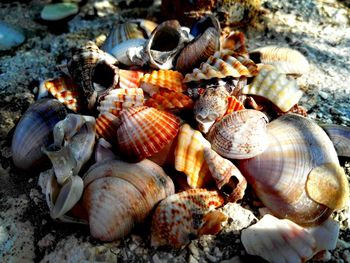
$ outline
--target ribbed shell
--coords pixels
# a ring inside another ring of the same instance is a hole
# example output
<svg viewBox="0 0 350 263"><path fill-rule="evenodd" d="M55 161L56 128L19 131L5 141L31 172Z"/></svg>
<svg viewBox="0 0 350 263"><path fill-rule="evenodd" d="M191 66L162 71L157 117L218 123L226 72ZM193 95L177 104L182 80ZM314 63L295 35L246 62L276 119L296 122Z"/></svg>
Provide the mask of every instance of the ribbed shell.
<svg viewBox="0 0 350 263"><path fill-rule="evenodd" d="M325 131L331 140L337 152L338 156L341 156L350 157L350 129L349 127L333 124L324 124L320 126L325 130Z"/></svg>
<svg viewBox="0 0 350 263"><path fill-rule="evenodd" d="M209 169L204 159L204 148L209 147L210 149L210 144L203 136L200 132L191 128L188 124L183 124L180 129L178 138L178 142L175 149L175 169L186 174L187 178L188 185L193 188L198 188L204 186L208 182L210 174Z"/></svg>
<svg viewBox="0 0 350 263"><path fill-rule="evenodd" d="M242 56L235 56L234 52L229 50L217 51L213 56L209 57L207 61L202 63L199 68L195 68L192 73L186 74L184 79L184 83L194 81L206 80L214 78L220 78L233 77L238 78L242 76L251 77L255 76L258 72L256 64L251 60Z"/></svg>
<svg viewBox="0 0 350 263"><path fill-rule="evenodd" d="M173 110L192 109L193 107L193 103L192 99L185 95L185 94L177 92L167 91L164 90L157 93L153 94L154 95L145 102L145 106L153 107L158 109L161 110Z"/></svg>
<svg viewBox="0 0 350 263"><path fill-rule="evenodd" d="M83 105L82 98L82 96L78 85L74 82L73 82L71 78L64 76L65 77L61 77L53 79L46 80L43 85L56 99L65 105L71 110L75 112L77 112L81 110Z"/></svg>
<svg viewBox="0 0 350 263"><path fill-rule="evenodd" d="M262 153L268 145L268 138L266 128L267 119L266 115L261 112L254 110L249 109L230 113L223 117L220 121L216 123L210 131L207 139L211 142L212 148L214 150L219 154L226 158L233 159L247 159Z"/></svg>
<svg viewBox="0 0 350 263"><path fill-rule="evenodd" d="M158 152L174 139L178 132L180 121L173 114L150 107L142 106L127 109L122 112L120 116L121 124L117 130L118 142L118 147L122 157L129 161L135 162L151 156Z"/></svg>
<svg viewBox="0 0 350 263"><path fill-rule="evenodd" d="M142 223L158 202L170 195L174 193L174 186L172 181L164 172L161 167L148 160L133 164L115 160L112 160L104 162L98 163L91 167L84 177L85 190L83 196L83 204L88 213L90 230L92 237L105 241L110 241L122 238L130 232L135 224Z"/></svg>
<svg viewBox="0 0 350 263"><path fill-rule="evenodd" d="M289 219L301 225L312 225L319 224L326 220L333 211L326 206L315 202L306 190L306 186L309 174L312 170L325 164L330 164L339 165L338 158L332 143L324 131L317 125L308 119L294 114L287 114L271 122L268 126L268 137L269 145L263 153L253 158L246 160L242 160L237 164L240 170L254 189L256 194L275 216ZM345 196L348 189L339 188L334 197L335 201L340 200L342 192ZM319 186L323 186L328 177L318 176ZM344 171L342 174L334 173L335 180L340 179L345 176ZM325 188L321 192L328 196L330 191ZM330 183L329 187L335 186Z"/></svg>
<svg viewBox="0 0 350 263"><path fill-rule="evenodd" d="M215 191L210 191L203 189L191 189L186 191L172 195L161 202L156 209L152 219L151 236L151 245L156 247L164 245L169 245L178 248L189 243L191 239L200 235L201 230L206 224L212 222L206 222L206 216L209 211L224 204L224 199ZM215 224L219 226L224 219L219 217L211 217L210 220Z"/></svg>
<svg viewBox="0 0 350 263"><path fill-rule="evenodd" d="M53 141L52 134L53 129L56 123L64 119L67 113L65 108L57 99L42 99L30 106L18 123L13 136L11 148L13 161L16 167L25 170L29 170L35 168L40 168L39 166L46 160L44 155L41 150L42 147L50 145Z"/></svg>
<svg viewBox="0 0 350 263"><path fill-rule="evenodd" d="M123 89L134 88L139 88L141 79L144 75L144 73L143 71L133 70L124 70L120 69L119 72L119 87Z"/></svg>
<svg viewBox="0 0 350 263"><path fill-rule="evenodd" d="M228 103L227 110L225 114L226 115L227 115L233 112L243 110L245 109L244 105L238 100L237 99L237 98L233 96L229 96L228 98L227 96Z"/></svg>
<svg viewBox="0 0 350 263"><path fill-rule="evenodd" d="M101 114L96 119L96 131L98 135L106 140L114 146L117 147L117 129L118 129L121 122L120 118L108 112L105 112Z"/></svg>

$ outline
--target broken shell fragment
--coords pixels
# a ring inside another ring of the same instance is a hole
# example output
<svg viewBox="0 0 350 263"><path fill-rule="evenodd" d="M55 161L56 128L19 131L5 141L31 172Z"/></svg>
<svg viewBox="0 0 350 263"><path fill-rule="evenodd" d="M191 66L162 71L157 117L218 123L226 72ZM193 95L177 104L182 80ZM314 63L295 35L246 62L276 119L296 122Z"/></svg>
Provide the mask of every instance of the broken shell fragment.
<svg viewBox="0 0 350 263"><path fill-rule="evenodd" d="M321 126L325 131L331 140L337 152L338 156L350 157L350 128L345 126L333 124L322 124Z"/></svg>
<svg viewBox="0 0 350 263"><path fill-rule="evenodd" d="M221 42L222 42L221 49L224 50L226 49L231 50L237 54L238 54L245 57L249 57L248 51L246 47L244 34L241 32L231 32L224 38L223 38Z"/></svg>

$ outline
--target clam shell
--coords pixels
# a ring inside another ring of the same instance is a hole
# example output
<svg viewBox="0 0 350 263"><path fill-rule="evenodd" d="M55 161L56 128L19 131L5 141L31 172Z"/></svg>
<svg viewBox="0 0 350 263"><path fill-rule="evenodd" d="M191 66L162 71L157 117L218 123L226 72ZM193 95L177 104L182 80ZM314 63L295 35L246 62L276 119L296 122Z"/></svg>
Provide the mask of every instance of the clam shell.
<svg viewBox="0 0 350 263"><path fill-rule="evenodd" d="M193 107L193 103L192 99L185 95L185 94L177 92L167 91L164 90L157 93L153 94L154 95L145 102L145 106L153 107L158 109L161 110L173 110L192 109Z"/></svg>
<svg viewBox="0 0 350 263"><path fill-rule="evenodd" d="M242 76L251 77L258 74L257 67L253 61L249 59L242 56L235 56L234 52L229 50L224 50L220 51L217 51L214 55L209 57L207 61L202 63L199 68L195 68L192 73L185 74L184 82L188 82L204 80L208 80L214 78L225 78L230 76L237 78Z"/></svg>
<svg viewBox="0 0 350 263"><path fill-rule="evenodd" d="M245 159L253 157L262 153L268 145L268 138L266 128L266 124L268 121L266 115L258 111L249 109L233 112L225 116L213 126L209 133L208 138L212 145L212 149L225 158L234 159Z"/></svg>
<svg viewBox="0 0 350 263"><path fill-rule="evenodd" d="M243 94L257 95L263 97L267 99L277 106L282 112L286 112L290 110L294 105L298 103L303 93L298 87L296 81L292 79L289 79L283 74L273 70L268 70L262 69L251 84L244 87L242 91Z"/></svg>
<svg viewBox="0 0 350 263"><path fill-rule="evenodd" d="M178 138L178 142L175 149L175 169L186 174L187 178L188 185L193 188L198 188L204 186L208 182L210 174L209 169L204 159L204 148L209 147L210 149L210 144L203 136L200 132L191 128L188 124L183 124L180 129Z"/></svg>
<svg viewBox="0 0 350 263"><path fill-rule="evenodd" d="M304 55L302 55L299 51L286 47L270 46L260 48L256 49L250 52L250 57L254 62L259 63L268 64L273 66L281 73L295 75L300 75L308 73L310 67L308 62Z"/></svg>
<svg viewBox="0 0 350 263"><path fill-rule="evenodd" d="M338 156L341 156L350 157L350 129L349 127L333 124L322 124L321 126L325 131L331 140L337 152Z"/></svg>
<svg viewBox="0 0 350 263"><path fill-rule="evenodd" d="M217 18L213 15L209 15L211 14L205 16L191 26L190 33L192 35L195 37L197 37L205 33L205 31L209 28L213 28L218 32L220 33L221 31L220 23Z"/></svg>
<svg viewBox="0 0 350 263"><path fill-rule="evenodd" d="M144 73L143 71L133 70L124 70L120 69L119 72L119 87L123 89L134 88L139 88L141 79L144 75Z"/></svg>
<svg viewBox="0 0 350 263"><path fill-rule="evenodd" d="M111 113L107 112L103 112L105 113L100 114L96 120L96 131L98 135L106 140L110 143L115 147L117 147L118 143L117 142L117 130L119 127L121 122L120 118Z"/></svg>
<svg viewBox="0 0 350 263"><path fill-rule="evenodd" d="M158 202L170 195L174 193L174 186L172 181L164 172L161 167L152 162L147 160L134 164L127 163L116 160L109 160L109 161L98 163L91 167L84 177L84 182L85 188L83 196L83 204L88 213L89 223L91 235L95 238L105 241L111 241L121 238L130 233L135 224L143 223L146 218Z"/></svg>
<svg viewBox="0 0 350 263"><path fill-rule="evenodd" d="M100 162L108 160L116 159L116 155L113 153L112 149L112 145L107 141L103 138L100 138L96 144L95 155L95 163Z"/></svg>
<svg viewBox="0 0 350 263"><path fill-rule="evenodd" d="M141 84L140 86L144 91L152 96L160 90L161 88L176 92L182 92L186 91L186 87L182 84L183 79L183 75L180 72L171 70L161 70L157 71L155 70L149 74L145 74L141 80Z"/></svg>
<svg viewBox="0 0 350 263"><path fill-rule="evenodd" d="M223 38L221 42L222 42L221 49L225 50L226 49L231 50L237 54L241 55L245 57L249 57L248 51L246 47L245 41L245 37L243 33L241 32L231 32L224 38Z"/></svg>
<svg viewBox="0 0 350 263"><path fill-rule="evenodd" d="M65 118L67 112L64 106L58 101L54 99L42 99L30 106L20 120L13 135L11 148L13 161L16 167L25 170L40 168L40 165L46 160L44 155L41 150L42 146L47 146L53 142L52 137L52 132L56 123Z"/></svg>
<svg viewBox="0 0 350 263"><path fill-rule="evenodd" d="M164 147L174 139L178 132L180 123L176 116L170 113L163 111L161 111L151 107L140 106L127 109L121 112L120 119L121 123L117 131L118 144L118 148L122 157L131 162L135 162L151 156L163 149Z"/></svg>
<svg viewBox="0 0 350 263"><path fill-rule="evenodd" d="M334 167L339 166L338 158L332 143L325 132L317 125L310 120L295 114L287 114L271 122L268 126L268 138L269 144L266 150L261 154L251 159L239 161L238 166L240 170L247 180L252 186L257 195L268 209L277 217L289 219L301 225L312 225L319 224L326 220L332 212L332 208L326 206L318 203L320 193L324 200L332 200L333 204L343 203L348 197L349 186L341 183L344 182L344 172L336 169L331 172L324 171L320 173L316 171L324 165ZM311 188L316 179L320 188L319 192L307 191L307 183ZM317 174L309 176L310 172ZM328 176L320 176L325 173Z"/></svg>
<svg viewBox="0 0 350 263"><path fill-rule="evenodd" d="M178 248L189 243L191 239L195 238L201 234L208 234L212 231L203 231L203 228L208 228L205 226L209 224L217 226L213 234L219 231L221 223L227 219L223 214L216 214L216 216L211 216L209 211L224 204L224 199L215 191L210 191L203 189L191 189L186 191L172 195L163 200L157 207L152 219L151 234L151 245L156 247L165 245L169 245ZM211 226L211 230L215 229Z"/></svg>

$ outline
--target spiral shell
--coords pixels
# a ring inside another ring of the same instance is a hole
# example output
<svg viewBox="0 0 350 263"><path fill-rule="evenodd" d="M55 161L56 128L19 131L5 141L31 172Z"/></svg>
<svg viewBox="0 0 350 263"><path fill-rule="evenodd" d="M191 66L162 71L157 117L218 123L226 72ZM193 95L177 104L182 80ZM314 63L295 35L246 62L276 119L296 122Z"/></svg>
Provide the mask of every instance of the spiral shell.
<svg viewBox="0 0 350 263"><path fill-rule="evenodd" d="M337 152L338 156L341 156L350 157L350 129L349 127L333 124L324 124L320 126L325 130L325 131L331 140Z"/></svg>
<svg viewBox="0 0 350 263"><path fill-rule="evenodd" d="M153 107L158 109L161 110L173 110L192 109L193 107L193 101L189 97L182 93L177 92L167 91L164 90L157 93L153 94L154 95L145 102L145 106Z"/></svg>

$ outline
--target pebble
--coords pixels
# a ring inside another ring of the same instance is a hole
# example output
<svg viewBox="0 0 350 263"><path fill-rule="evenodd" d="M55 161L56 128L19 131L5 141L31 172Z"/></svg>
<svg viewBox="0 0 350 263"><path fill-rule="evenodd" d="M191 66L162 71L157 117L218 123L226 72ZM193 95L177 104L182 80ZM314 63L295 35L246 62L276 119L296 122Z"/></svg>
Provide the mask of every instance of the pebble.
<svg viewBox="0 0 350 263"><path fill-rule="evenodd" d="M12 26L2 21L0 21L0 50L8 50L14 47L18 46L24 42L25 38L25 37L21 32L17 30Z"/></svg>
<svg viewBox="0 0 350 263"><path fill-rule="evenodd" d="M77 4L75 3L58 3L54 4L49 4L45 6L41 12L41 17L43 20L52 21L56 21L61 20L77 13L78 13L79 9Z"/></svg>
<svg viewBox="0 0 350 263"><path fill-rule="evenodd" d="M323 91L319 91L319 94L322 99L327 100L329 97L329 93Z"/></svg>

